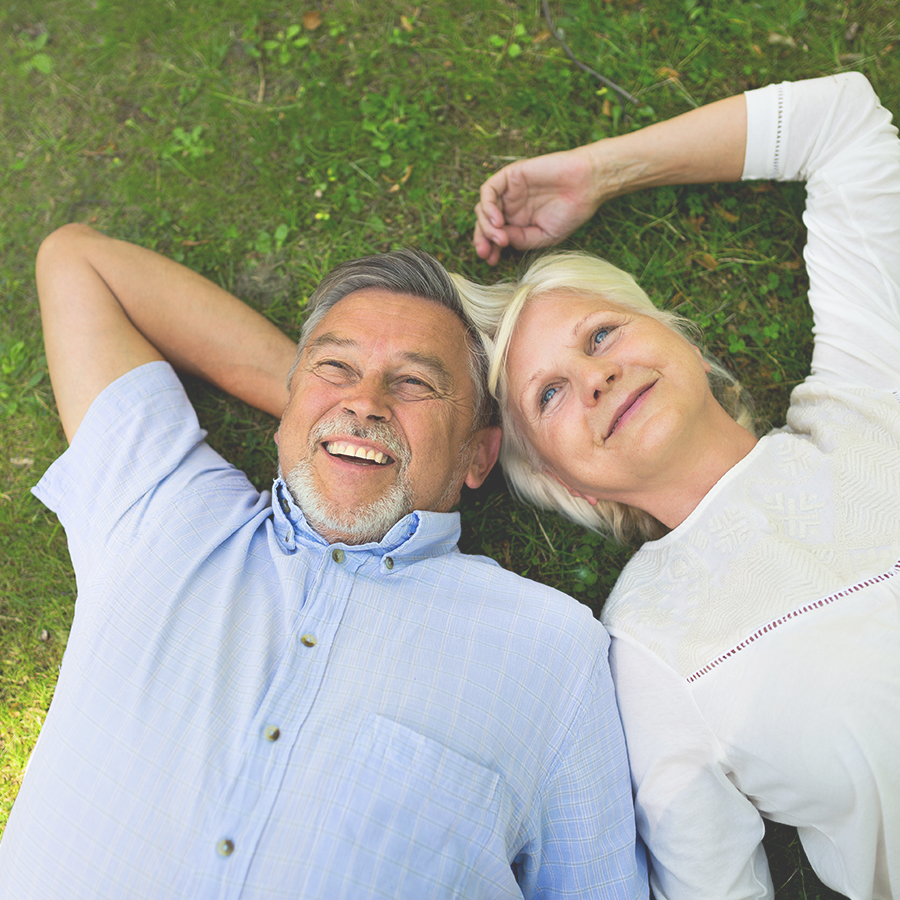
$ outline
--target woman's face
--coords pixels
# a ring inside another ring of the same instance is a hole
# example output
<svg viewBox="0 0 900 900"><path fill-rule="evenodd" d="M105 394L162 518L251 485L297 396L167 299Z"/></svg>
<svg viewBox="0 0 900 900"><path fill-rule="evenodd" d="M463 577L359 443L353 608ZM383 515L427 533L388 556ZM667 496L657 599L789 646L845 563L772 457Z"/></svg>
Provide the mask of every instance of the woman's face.
<svg viewBox="0 0 900 900"><path fill-rule="evenodd" d="M711 393L706 375L709 369L696 347L655 319L628 310L602 298L562 295L530 301L521 314L508 353L509 409L516 423L550 472L574 494L590 500L609 499L646 509L640 498L646 492L660 491L686 473L691 462L701 458L715 420L713 406L722 413Z"/></svg>

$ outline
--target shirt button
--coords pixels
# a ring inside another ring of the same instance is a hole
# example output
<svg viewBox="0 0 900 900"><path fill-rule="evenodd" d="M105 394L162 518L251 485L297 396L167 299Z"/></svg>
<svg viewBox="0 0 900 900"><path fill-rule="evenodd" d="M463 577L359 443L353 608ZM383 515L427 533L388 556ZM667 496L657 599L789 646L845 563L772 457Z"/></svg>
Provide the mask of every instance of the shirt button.
<svg viewBox="0 0 900 900"><path fill-rule="evenodd" d="M345 558L345 554L343 550L339 548L335 548L332 552L332 556L333 560L337 563L343 563Z"/></svg>
<svg viewBox="0 0 900 900"><path fill-rule="evenodd" d="M278 740L280 736L280 730L277 726L269 725L264 728L264 735L267 740L271 742L274 742Z"/></svg>
<svg viewBox="0 0 900 900"><path fill-rule="evenodd" d="M281 508L285 515L290 515L290 507L287 499L282 495L280 498L280 504Z"/></svg>
<svg viewBox="0 0 900 900"><path fill-rule="evenodd" d="M306 647L310 648L315 646L317 642L316 637L312 634L304 634L301 638L301 643Z"/></svg>
<svg viewBox="0 0 900 900"><path fill-rule="evenodd" d="M223 857L227 857L231 855L235 848L234 842L229 839L223 839L218 842L216 848L218 854Z"/></svg>
<svg viewBox="0 0 900 900"><path fill-rule="evenodd" d="M384 557L384 564L386 568L390 570L394 567L394 561L391 556Z"/></svg>

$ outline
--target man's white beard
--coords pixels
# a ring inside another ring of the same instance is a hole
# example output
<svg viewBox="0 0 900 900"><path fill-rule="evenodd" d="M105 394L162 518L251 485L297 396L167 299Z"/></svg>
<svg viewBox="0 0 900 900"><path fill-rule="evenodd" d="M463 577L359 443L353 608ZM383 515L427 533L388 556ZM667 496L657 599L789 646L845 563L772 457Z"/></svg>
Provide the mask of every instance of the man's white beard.
<svg viewBox="0 0 900 900"><path fill-rule="evenodd" d="M381 540L394 524L414 509L413 493L409 481L408 469L411 456L410 451L390 426L378 423L363 427L356 421L337 416L318 425L310 435L307 455L288 472L281 474L291 494L311 526L318 532L332 541L342 541L348 544L360 544ZM397 471L395 480L383 496L366 506L355 505L351 508L342 508L322 496L315 485L311 460L315 452L326 452L319 444L328 433L374 441L385 448L395 461Z"/></svg>

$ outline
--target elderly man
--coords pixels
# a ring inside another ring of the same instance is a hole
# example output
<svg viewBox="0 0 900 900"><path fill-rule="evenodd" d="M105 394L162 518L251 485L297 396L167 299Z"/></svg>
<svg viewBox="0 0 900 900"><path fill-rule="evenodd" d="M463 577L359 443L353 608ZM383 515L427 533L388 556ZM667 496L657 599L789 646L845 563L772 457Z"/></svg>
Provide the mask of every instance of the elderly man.
<svg viewBox="0 0 900 900"><path fill-rule="evenodd" d="M483 386L484 357L462 318L455 290L438 263L407 251L345 264L316 290L287 392L284 381L296 351L290 340L240 301L176 263L80 226L66 226L43 243L36 265L48 359L62 422L71 446L35 489L66 526L80 594L54 700L0 848L0 896L14 898L378 898L647 897L643 847L636 845L626 757L607 664L607 636L572 600L456 549L458 517L450 513L463 485L480 486L496 459L498 439ZM270 499L210 448L169 362L283 418L278 433L280 472Z"/></svg>

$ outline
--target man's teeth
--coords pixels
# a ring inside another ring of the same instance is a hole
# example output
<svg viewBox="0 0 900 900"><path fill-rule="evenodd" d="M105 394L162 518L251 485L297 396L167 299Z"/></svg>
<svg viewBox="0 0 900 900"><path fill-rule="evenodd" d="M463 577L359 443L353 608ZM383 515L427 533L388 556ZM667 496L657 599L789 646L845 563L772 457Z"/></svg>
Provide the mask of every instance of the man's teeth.
<svg viewBox="0 0 900 900"><path fill-rule="evenodd" d="M386 464L390 459L384 453L370 448L365 448L345 442L337 441L325 443L325 448L330 454L358 458L368 460L380 465Z"/></svg>

